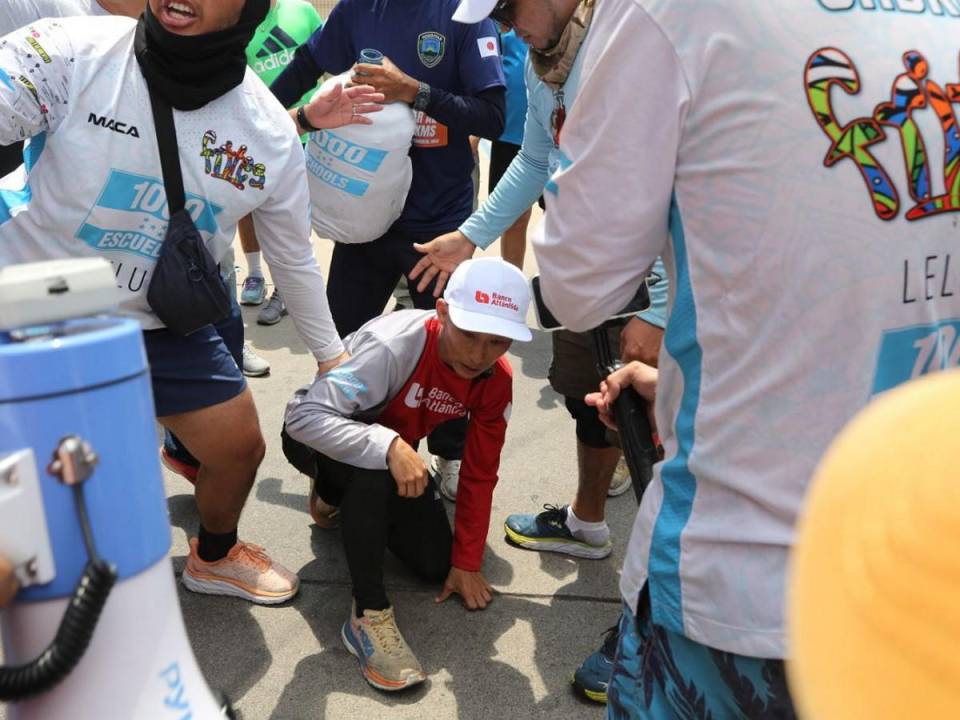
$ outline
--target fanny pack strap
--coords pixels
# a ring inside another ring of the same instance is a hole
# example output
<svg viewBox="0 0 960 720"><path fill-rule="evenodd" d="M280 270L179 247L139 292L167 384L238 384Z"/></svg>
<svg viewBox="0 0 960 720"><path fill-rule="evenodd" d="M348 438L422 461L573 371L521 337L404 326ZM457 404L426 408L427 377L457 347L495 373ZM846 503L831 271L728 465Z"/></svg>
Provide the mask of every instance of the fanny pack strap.
<svg viewBox="0 0 960 720"><path fill-rule="evenodd" d="M155 124L164 184L166 193L169 213L171 217L185 207L185 195L173 111L169 103L151 88L150 95L153 118Z"/></svg>

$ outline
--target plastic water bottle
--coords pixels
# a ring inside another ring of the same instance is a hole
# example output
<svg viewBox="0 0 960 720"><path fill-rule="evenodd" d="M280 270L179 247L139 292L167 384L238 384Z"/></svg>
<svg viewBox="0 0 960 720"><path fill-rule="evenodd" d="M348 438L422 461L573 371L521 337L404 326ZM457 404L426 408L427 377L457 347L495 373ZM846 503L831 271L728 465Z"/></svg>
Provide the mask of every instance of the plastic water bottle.
<svg viewBox="0 0 960 720"><path fill-rule="evenodd" d="M360 51L358 63L364 64L383 65L384 54L378 50L371 48L365 48Z"/></svg>
<svg viewBox="0 0 960 720"><path fill-rule="evenodd" d="M360 51L358 62L360 64L383 65L384 56L383 53L376 49L370 48L365 48ZM367 74L362 72L357 72L356 74L361 76Z"/></svg>

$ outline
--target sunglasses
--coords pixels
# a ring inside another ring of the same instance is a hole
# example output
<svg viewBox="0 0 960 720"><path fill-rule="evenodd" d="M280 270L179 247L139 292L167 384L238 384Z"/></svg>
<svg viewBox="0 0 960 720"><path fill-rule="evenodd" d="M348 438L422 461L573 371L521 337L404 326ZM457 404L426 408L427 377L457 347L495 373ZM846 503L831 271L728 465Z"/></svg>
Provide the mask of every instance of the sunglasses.
<svg viewBox="0 0 960 720"><path fill-rule="evenodd" d="M514 27L516 7L516 0L500 0L489 14L490 19L504 27L509 29Z"/></svg>

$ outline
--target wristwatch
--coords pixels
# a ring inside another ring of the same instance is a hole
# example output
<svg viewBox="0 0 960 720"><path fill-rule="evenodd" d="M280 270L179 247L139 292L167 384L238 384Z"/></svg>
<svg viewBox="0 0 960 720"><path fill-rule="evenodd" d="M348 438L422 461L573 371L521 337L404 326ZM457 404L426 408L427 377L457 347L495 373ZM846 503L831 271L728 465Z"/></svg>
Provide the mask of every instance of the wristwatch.
<svg viewBox="0 0 960 720"><path fill-rule="evenodd" d="M412 105L412 109L420 111L425 111L430 101L431 95L431 87L426 83L421 80L418 84L418 89Z"/></svg>
<svg viewBox="0 0 960 720"><path fill-rule="evenodd" d="M302 129L308 132L318 132L320 129L312 125L307 118L305 113L304 106L297 108L296 117L297 122Z"/></svg>

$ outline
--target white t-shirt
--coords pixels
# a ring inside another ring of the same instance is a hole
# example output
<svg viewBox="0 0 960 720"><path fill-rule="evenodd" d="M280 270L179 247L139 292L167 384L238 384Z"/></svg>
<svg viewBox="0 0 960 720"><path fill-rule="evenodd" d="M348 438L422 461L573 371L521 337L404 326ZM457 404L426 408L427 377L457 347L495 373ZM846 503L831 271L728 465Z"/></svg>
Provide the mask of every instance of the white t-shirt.
<svg viewBox="0 0 960 720"><path fill-rule="evenodd" d="M622 578L622 595L632 606L648 578L654 621L711 647L757 657L784 657L784 573L798 513L816 463L837 431L874 395L920 374L960 364L960 257L952 257L960 240L960 138L957 134L959 5L955 0L794 0L603 0L584 48L583 82L562 134L563 163L547 205L545 236L534 241L547 303L562 322L579 331L597 324L631 297L644 272L662 252L670 275L670 302L655 414L667 454L641 504Z"/></svg>
<svg viewBox="0 0 960 720"><path fill-rule="evenodd" d="M112 262L125 298L120 308L148 329L162 326L146 302L146 293L169 219L148 89L133 53L135 20L119 17L70 19L43 20L0 39L0 144L33 137L24 154L29 183L19 194L0 190L0 264L79 256L103 256ZM302 338L320 361L336 356L343 350L330 316L322 276L310 243L309 203L303 154L292 120L259 79L249 69L242 85L194 112L174 112L188 210L215 260L220 261L233 241L238 220L251 213L263 253Z"/></svg>
<svg viewBox="0 0 960 720"><path fill-rule="evenodd" d="M4 0L0 5L0 35L8 34L14 30L44 18L98 15L108 15L107 11L95 0Z"/></svg>

